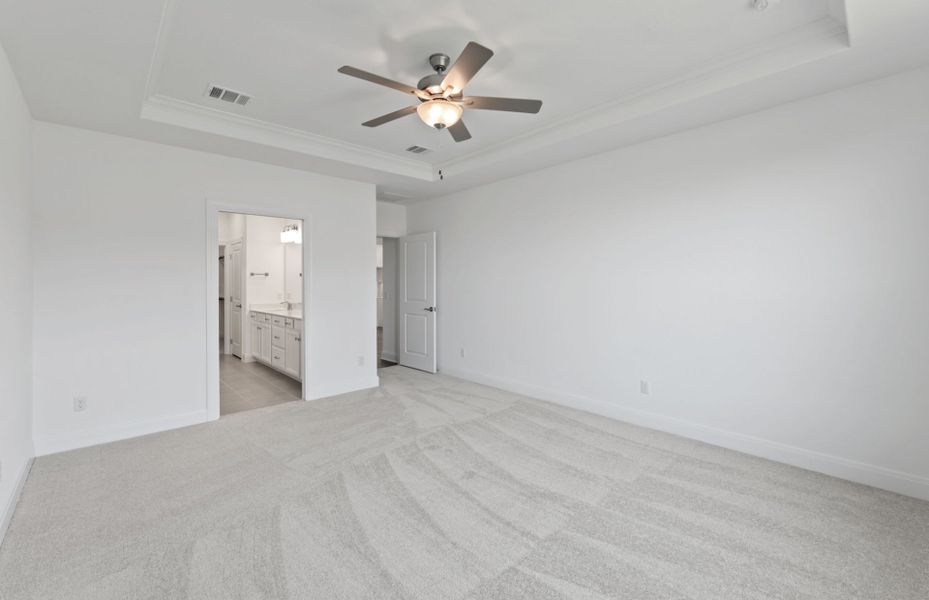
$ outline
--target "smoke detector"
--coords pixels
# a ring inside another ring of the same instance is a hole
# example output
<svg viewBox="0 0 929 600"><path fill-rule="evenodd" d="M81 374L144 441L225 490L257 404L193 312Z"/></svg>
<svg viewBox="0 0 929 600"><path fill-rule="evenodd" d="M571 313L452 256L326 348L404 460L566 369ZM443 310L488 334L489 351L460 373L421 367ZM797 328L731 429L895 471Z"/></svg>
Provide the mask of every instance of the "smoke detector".
<svg viewBox="0 0 929 600"><path fill-rule="evenodd" d="M251 100L251 96L222 86L218 86L214 84L210 84L207 88L204 95L211 98L243 106L247 104Z"/></svg>

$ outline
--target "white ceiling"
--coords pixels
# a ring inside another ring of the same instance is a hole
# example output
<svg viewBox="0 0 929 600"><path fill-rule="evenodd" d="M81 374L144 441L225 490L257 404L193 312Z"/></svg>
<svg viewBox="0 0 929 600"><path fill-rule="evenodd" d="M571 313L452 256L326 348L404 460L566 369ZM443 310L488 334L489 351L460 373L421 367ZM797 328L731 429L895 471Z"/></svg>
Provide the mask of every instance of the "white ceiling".
<svg viewBox="0 0 929 600"><path fill-rule="evenodd" d="M752 9L750 0L644 0L522 3L478 0L419 2L388 0L373 2L282 0L99 0L77 3L70 0L0 0L0 38L9 55L35 118L375 182L382 198L400 201L430 197L870 79L929 62L929 10L921 0L783 0L762 13ZM456 145L446 132L431 130L413 115L371 130L359 123L410 104L405 94L336 73L344 63L412 84L431 71L425 59L433 52L445 52L454 58L471 39L491 48L496 54L468 86L468 94L540 98L545 102L539 115L466 110L465 119L474 138ZM205 97L210 82L251 94L253 100L244 108ZM413 143L433 150L421 156L403 151Z"/></svg>

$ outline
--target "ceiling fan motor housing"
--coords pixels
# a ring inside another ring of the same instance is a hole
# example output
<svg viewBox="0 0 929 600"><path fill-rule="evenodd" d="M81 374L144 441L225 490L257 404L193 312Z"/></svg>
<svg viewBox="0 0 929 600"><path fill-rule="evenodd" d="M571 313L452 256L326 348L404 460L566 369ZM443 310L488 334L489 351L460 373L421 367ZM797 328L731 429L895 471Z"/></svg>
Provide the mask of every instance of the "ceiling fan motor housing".
<svg viewBox="0 0 929 600"><path fill-rule="evenodd" d="M438 73L442 73L446 71L450 62L450 57L443 53L436 53L431 55L428 60L433 69Z"/></svg>
<svg viewBox="0 0 929 600"><path fill-rule="evenodd" d="M440 53L436 53L429 56L428 62L436 72L422 78L417 85L418 89L429 92L431 94L442 94L444 90L441 85L445 78L445 71L450 63L450 59L448 55Z"/></svg>
<svg viewBox="0 0 929 600"><path fill-rule="evenodd" d="M419 81L417 87L421 90L427 91L431 94L442 94L443 90L441 85L445 78L444 73L436 73L424 77Z"/></svg>

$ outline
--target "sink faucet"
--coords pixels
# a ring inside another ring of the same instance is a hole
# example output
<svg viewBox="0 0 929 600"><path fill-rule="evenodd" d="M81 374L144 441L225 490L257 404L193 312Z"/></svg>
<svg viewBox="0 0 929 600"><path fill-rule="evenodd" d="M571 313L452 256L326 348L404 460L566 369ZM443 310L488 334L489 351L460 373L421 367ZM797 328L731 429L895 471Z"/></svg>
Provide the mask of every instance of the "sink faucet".
<svg viewBox="0 0 929 600"><path fill-rule="evenodd" d="M289 301L284 301L280 303L284 306L284 307L286 311L291 311L293 306L291 302Z"/></svg>

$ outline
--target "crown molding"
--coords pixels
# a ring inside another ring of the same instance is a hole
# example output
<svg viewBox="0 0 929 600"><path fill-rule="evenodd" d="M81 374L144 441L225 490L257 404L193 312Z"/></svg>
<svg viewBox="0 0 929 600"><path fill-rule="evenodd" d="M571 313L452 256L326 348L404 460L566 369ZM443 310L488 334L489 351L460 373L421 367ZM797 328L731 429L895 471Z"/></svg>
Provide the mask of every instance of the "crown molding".
<svg viewBox="0 0 929 600"><path fill-rule="evenodd" d="M827 16L770 40L708 62L677 77L658 82L623 95L615 99L483 149L436 165L448 177L479 169L523 155L528 151L558 144L589 133L618 125L652 113L755 80L849 49L850 44L846 25L833 17Z"/></svg>
<svg viewBox="0 0 929 600"><path fill-rule="evenodd" d="M153 96L156 83L160 77L163 70L165 55L164 48L166 41L169 24L174 21L179 1L180 0L164 0L164 3L155 40L151 59L145 85L143 98L147 99Z"/></svg>
<svg viewBox="0 0 929 600"><path fill-rule="evenodd" d="M439 169L448 177L487 168L544 148L556 145L755 80L813 61L850 48L849 32L846 22L844 0L829 0L829 15L779 36L704 63L679 75L629 92L611 100L490 146L441 163L409 158L297 129L157 94L155 90L164 64L165 48L179 0L166 0L148 75L141 115L144 119L282 149L426 182L436 181Z"/></svg>
<svg viewBox="0 0 929 600"><path fill-rule="evenodd" d="M143 102L140 117L145 119L278 148L425 181L433 181L437 178L433 166L426 162L398 157L388 153L295 129L210 108L166 96L154 95Z"/></svg>
<svg viewBox="0 0 929 600"><path fill-rule="evenodd" d="M155 93L156 86L163 70L170 28L176 17L179 0L165 0L146 81L140 118L292 151L318 158L327 159L424 181L433 181L437 179L436 171L431 164L425 161L396 156L390 153L284 126L184 101Z"/></svg>

